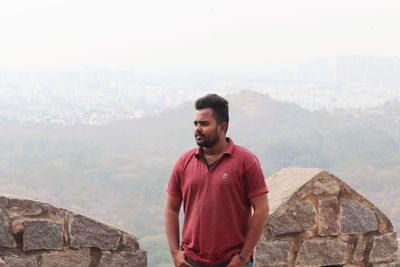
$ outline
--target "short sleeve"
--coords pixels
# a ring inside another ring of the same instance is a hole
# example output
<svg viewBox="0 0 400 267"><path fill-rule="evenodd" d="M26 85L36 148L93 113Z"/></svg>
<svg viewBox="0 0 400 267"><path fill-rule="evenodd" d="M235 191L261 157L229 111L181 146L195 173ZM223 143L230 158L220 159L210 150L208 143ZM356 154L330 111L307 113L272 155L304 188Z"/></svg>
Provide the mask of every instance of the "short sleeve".
<svg viewBox="0 0 400 267"><path fill-rule="evenodd" d="M259 162L257 158L255 158L247 169L245 169L245 173L246 189L248 199L250 199L257 196L268 192L269 191L265 181L264 175Z"/></svg>
<svg viewBox="0 0 400 267"><path fill-rule="evenodd" d="M170 177L168 183L166 191L173 196L177 197L182 198L181 183L181 160L179 159L175 164Z"/></svg>

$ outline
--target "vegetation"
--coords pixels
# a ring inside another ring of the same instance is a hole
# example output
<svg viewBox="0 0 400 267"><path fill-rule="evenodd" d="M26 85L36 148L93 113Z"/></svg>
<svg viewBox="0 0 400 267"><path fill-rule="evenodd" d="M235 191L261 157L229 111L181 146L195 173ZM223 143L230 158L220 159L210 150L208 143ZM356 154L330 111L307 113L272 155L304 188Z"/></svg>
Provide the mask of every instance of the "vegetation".
<svg viewBox="0 0 400 267"><path fill-rule="evenodd" d="M112 123L106 126L94 127L84 126L14 125L10 123L0 123L0 191L5 193L34 198L103 220L135 234L139 239L142 247L148 251L149 266L170 266L171 262L164 233L163 218L163 208L168 177L175 160L183 152L195 145L192 131L193 109L192 104L186 104L153 117ZM227 96L231 104L231 120L229 134L235 142L250 149L259 157L267 177L282 168L290 166L325 168L337 175L379 207L392 221L395 227L400 225L400 180L398 176L400 165L400 102L387 103L384 107L363 111L324 111L310 112L295 105L277 102L264 95L250 92Z"/></svg>

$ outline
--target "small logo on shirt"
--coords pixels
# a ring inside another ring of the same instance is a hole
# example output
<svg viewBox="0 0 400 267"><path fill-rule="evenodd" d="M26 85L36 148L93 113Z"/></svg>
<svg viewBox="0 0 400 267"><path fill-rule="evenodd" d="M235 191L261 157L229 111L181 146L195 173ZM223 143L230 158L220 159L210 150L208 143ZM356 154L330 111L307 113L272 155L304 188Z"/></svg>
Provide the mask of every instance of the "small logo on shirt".
<svg viewBox="0 0 400 267"><path fill-rule="evenodd" d="M223 179L229 178L228 177L228 173L224 173L223 175Z"/></svg>

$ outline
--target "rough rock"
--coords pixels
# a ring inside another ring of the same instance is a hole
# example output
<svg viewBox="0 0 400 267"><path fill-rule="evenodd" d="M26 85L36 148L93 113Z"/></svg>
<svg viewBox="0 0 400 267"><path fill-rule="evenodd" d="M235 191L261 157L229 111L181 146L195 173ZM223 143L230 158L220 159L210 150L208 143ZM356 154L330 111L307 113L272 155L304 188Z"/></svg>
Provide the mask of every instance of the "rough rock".
<svg viewBox="0 0 400 267"><path fill-rule="evenodd" d="M318 222L319 220L318 227L318 234L321 236L337 235L338 233L338 223L337 216L339 208L338 201L336 197L332 197L330 198L322 199L318 204Z"/></svg>
<svg viewBox="0 0 400 267"><path fill-rule="evenodd" d="M360 238L357 243L353 256L353 260L356 262L360 262L363 261L364 257L364 253L366 248L367 243L365 239L361 238Z"/></svg>
<svg viewBox="0 0 400 267"><path fill-rule="evenodd" d="M23 223L28 219L24 218L16 218L18 219L14 219L11 224L12 233L15 234L16 234L22 231L23 229Z"/></svg>
<svg viewBox="0 0 400 267"><path fill-rule="evenodd" d="M8 205L9 201L9 198L8 198L4 196L0 196L0 209L6 209Z"/></svg>
<svg viewBox="0 0 400 267"><path fill-rule="evenodd" d="M55 206L48 205L46 208L45 213L50 219L58 223L64 223L65 219L66 216L68 212L67 210L54 207Z"/></svg>
<svg viewBox="0 0 400 267"><path fill-rule="evenodd" d="M135 251L139 249L139 244L135 236L127 234L128 233L123 233L122 236L122 249L126 251Z"/></svg>
<svg viewBox="0 0 400 267"><path fill-rule="evenodd" d="M316 223L316 213L312 204L308 201L304 201L299 203L293 207L291 207L286 211L282 214L277 215L273 214L269 218L268 224L273 235L279 235L289 233L293 233L305 231L312 229Z"/></svg>
<svg viewBox="0 0 400 267"><path fill-rule="evenodd" d="M114 228L89 218L85 217L81 215L74 215L73 220L70 227L70 245L72 248L89 247L95 247L99 248L103 250L116 250L118 246L121 236L121 232Z"/></svg>
<svg viewBox="0 0 400 267"><path fill-rule="evenodd" d="M264 229L264 233L256 248L256 266L261 267L284 266L340 266L353 267L372 266L389 267L400 265L400 261L393 260L396 248L395 243L395 234L381 237L394 231L394 227L388 218L374 205L339 178L325 170L305 168L286 168L267 178L269 189L270 214ZM376 261L371 263L370 259Z"/></svg>
<svg viewBox="0 0 400 267"><path fill-rule="evenodd" d="M23 250L25 251L45 249L50 250L61 250L63 246L63 236L64 226L61 224L57 224L50 221L41 220L33 221L24 221L23 244Z"/></svg>
<svg viewBox="0 0 400 267"><path fill-rule="evenodd" d="M270 190L269 194L269 200L270 214L274 213L277 208L283 203L287 202L290 198L296 192L315 177L325 170L321 169L311 168L295 168L291 167L289 168L285 168L279 171L268 178L267 179L268 186ZM281 186L284 184L286 186Z"/></svg>
<svg viewBox="0 0 400 267"><path fill-rule="evenodd" d="M38 265L35 257L5 257L4 261L5 261L7 267L38 267Z"/></svg>
<svg viewBox="0 0 400 267"><path fill-rule="evenodd" d="M11 229L8 217L7 216L3 210L0 210L0 245L1 247L14 248L16 247L16 242L12 235L11 234Z"/></svg>
<svg viewBox="0 0 400 267"><path fill-rule="evenodd" d="M71 266L78 267L87 267L90 265L91 261L90 249L84 249L80 250L68 250L60 252L54 252L50 253L42 254L42 267L73 267Z"/></svg>
<svg viewBox="0 0 400 267"><path fill-rule="evenodd" d="M333 177L332 179L332 175L326 172L323 172L319 174L317 180L316 178L313 184L313 191L314 195L318 195L322 194L331 195L337 196L340 191L340 188L338 182Z"/></svg>
<svg viewBox="0 0 400 267"><path fill-rule="evenodd" d="M292 243L291 241L267 241L265 242L261 242L257 244L256 251L255 256L256 254L256 262L260 262L264 265L269 266L273 265L274 266L288 266L290 259L290 251Z"/></svg>
<svg viewBox="0 0 400 267"><path fill-rule="evenodd" d="M104 251L100 261L99 267L107 267L111 266L116 267L146 267L147 265L147 261L146 252L142 250L138 250L134 252L128 252L124 251L117 253L105 252Z"/></svg>
<svg viewBox="0 0 400 267"><path fill-rule="evenodd" d="M315 266L336 265L340 265L345 264L346 251L347 247L346 243L338 240L317 239L317 240L304 241L300 248L296 261L296 266Z"/></svg>
<svg viewBox="0 0 400 267"><path fill-rule="evenodd" d="M400 264L400 238L398 238L397 241L398 247L397 254L397 258L396 262L399 262Z"/></svg>
<svg viewBox="0 0 400 267"><path fill-rule="evenodd" d="M374 263L370 265L373 267L400 267L400 263L398 262L391 262L389 263Z"/></svg>
<svg viewBox="0 0 400 267"><path fill-rule="evenodd" d="M362 204L355 200L350 199L346 199L341 206L341 232L347 234L364 234L369 232L378 230L378 224L376 216L374 211L363 206Z"/></svg>
<svg viewBox="0 0 400 267"><path fill-rule="evenodd" d="M23 267L80 267L99 266L102 260L102 266L147 266L146 252L141 250L138 241L135 236L93 219L81 215L77 215L70 211L58 208L49 204L28 200L11 198L0 196L0 266Z"/></svg>
<svg viewBox="0 0 400 267"><path fill-rule="evenodd" d="M8 206L8 211L7 209L8 214L11 219L20 216L31 216L38 215L42 213L44 209L44 204L37 202L29 200L19 199L9 199Z"/></svg>
<svg viewBox="0 0 400 267"><path fill-rule="evenodd" d="M390 233L383 235L379 236L375 236L374 239L372 248L371 252L369 256L369 261L375 263L389 261L395 261L397 257L398 246L397 237L396 233Z"/></svg>
<svg viewBox="0 0 400 267"><path fill-rule="evenodd" d="M400 238L397 238L398 249L397 252L397 259L400 260Z"/></svg>

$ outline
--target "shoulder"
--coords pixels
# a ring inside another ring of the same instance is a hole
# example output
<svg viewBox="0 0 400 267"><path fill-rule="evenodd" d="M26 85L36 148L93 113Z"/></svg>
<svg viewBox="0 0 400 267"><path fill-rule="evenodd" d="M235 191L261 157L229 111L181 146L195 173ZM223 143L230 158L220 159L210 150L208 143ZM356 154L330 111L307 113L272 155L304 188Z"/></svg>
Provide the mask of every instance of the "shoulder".
<svg viewBox="0 0 400 267"><path fill-rule="evenodd" d="M196 157L195 156L197 149L198 148L194 148L189 150L188 150L181 154L176 161L176 165L177 164L181 165L180 164L184 165L194 157Z"/></svg>
<svg viewBox="0 0 400 267"><path fill-rule="evenodd" d="M198 148L193 148L189 150L188 150L181 154L182 155L178 158L183 159L187 159L195 156L197 149Z"/></svg>
<svg viewBox="0 0 400 267"><path fill-rule="evenodd" d="M238 145L234 145L233 154L232 152L232 157L236 162L241 164L242 165L244 170L248 170L250 168L257 166L256 168L260 168L261 166L260 162L256 155L252 152L246 148Z"/></svg>
<svg viewBox="0 0 400 267"><path fill-rule="evenodd" d="M171 178L172 177L179 177L183 172L186 168L191 160L192 159L194 158L196 153L196 149L193 149L189 150L180 155L175 161L175 162L173 169Z"/></svg>
<svg viewBox="0 0 400 267"><path fill-rule="evenodd" d="M233 153L236 156L245 159L249 159L258 160L254 153L249 150L246 148L235 144L234 146Z"/></svg>

